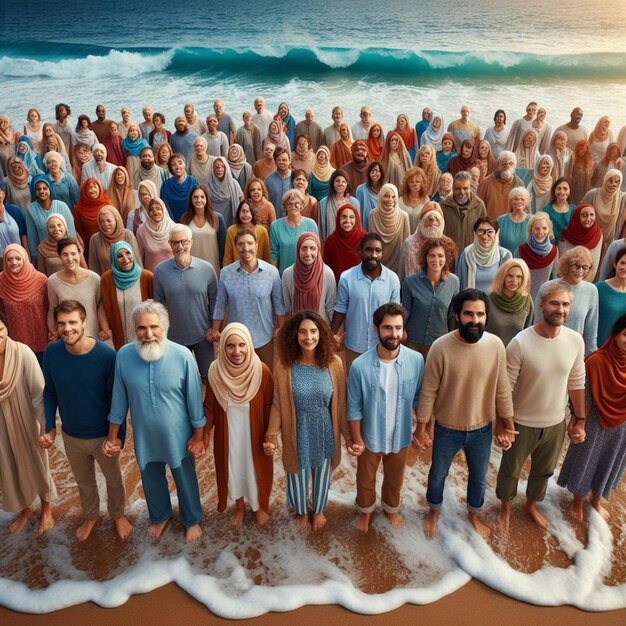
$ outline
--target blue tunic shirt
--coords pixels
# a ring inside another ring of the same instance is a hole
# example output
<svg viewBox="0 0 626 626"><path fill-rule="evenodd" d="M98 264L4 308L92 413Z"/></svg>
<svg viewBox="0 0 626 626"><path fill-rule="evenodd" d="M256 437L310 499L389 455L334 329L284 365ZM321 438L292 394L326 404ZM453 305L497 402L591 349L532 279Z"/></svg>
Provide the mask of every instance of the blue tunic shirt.
<svg viewBox="0 0 626 626"><path fill-rule="evenodd" d="M124 424L129 408L134 434L135 453L140 470L144 470L147 463L154 462L166 463L172 468L180 467L183 459L188 456L187 443L194 429L203 427L206 423L203 411L200 376L193 354L186 348L167 340L164 353L160 359L148 362L142 359L134 343L123 346L118 353L115 365L115 376L109 421L114 424Z"/></svg>

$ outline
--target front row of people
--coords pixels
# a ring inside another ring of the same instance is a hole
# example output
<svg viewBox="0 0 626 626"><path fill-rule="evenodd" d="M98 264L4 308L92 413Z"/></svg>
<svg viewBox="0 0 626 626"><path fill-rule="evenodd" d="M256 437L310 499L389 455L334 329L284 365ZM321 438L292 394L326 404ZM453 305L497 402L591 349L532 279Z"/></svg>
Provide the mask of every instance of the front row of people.
<svg viewBox="0 0 626 626"><path fill-rule="evenodd" d="M584 343L578 334L563 326L573 301L567 283L545 283L539 294L540 321L519 333L505 349L501 340L485 331L490 303L486 294L473 288L460 292L451 303L458 328L434 342L427 358L402 344L408 313L397 303L383 304L372 315L378 344L354 360L347 379L328 324L316 313L304 310L289 318L279 330L274 375L255 353L248 328L235 322L223 328L208 378L203 408L201 377L191 351L167 339L169 320L165 306L149 300L136 306L131 316L137 340L115 351L87 334L86 310L76 301L61 301L53 311L60 339L44 352L43 377L32 351L7 337L6 325L0 322L0 359L3 373L0 385L0 472L4 509L21 513L9 529L19 533L33 514L32 504L38 495L42 502L40 534L55 524L49 504L55 493L46 452L55 442L57 409L60 417L66 455L77 482L84 519L75 535L84 542L98 521L100 508L94 465L99 464L107 484L109 514L121 539L127 538L133 527L125 515L125 490L119 459L126 440L126 418L130 410L135 452L150 517L149 536L158 539L173 514L165 467L173 475L186 542L200 538L202 510L195 463L206 452L212 428L218 511L224 511L229 500L236 502L231 525L242 526L246 500L260 526L267 524L273 479L273 457L281 440L289 506L295 511L297 529L323 529L332 473L341 459L341 436L349 453L357 458L356 493L359 529L367 533L376 504L376 471L383 461L382 509L392 526L401 527L401 492L410 443L418 449L432 448L424 532L429 538L436 534L446 478L456 453L463 449L468 467L467 505L470 524L484 538L491 530L478 516L484 503L492 441L503 450L495 494L502 502L499 519L502 529L508 529L521 468L530 455L531 467L526 492L526 509L535 523L545 528L550 524L537 505L543 500L567 431L571 444L558 482L574 494L573 513L581 520L585 496L604 517L609 516L601 503L620 482L626 460L626 314L618 318L606 343L588 358L586 403ZM45 423L41 426L42 398ZM434 417L434 433L428 426Z"/></svg>

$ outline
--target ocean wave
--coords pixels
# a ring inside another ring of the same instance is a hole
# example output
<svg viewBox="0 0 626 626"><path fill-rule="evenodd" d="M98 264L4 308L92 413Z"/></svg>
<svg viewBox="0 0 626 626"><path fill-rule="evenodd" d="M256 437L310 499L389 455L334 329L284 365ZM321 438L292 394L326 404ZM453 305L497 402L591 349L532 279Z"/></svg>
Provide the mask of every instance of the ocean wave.
<svg viewBox="0 0 626 626"><path fill-rule="evenodd" d="M117 50L90 46L75 47L68 44L55 44L47 49L54 50L55 58L46 58L45 45L39 44L34 50L30 47L26 56L20 55L27 50L14 50L0 58L0 76L11 77L87 78L130 77L165 71L177 74L196 73L210 75L235 72L258 75L311 76L340 72L358 76L388 76L405 77L451 76L486 77L509 76L535 78L560 76L581 79L622 78L626 72L626 53L601 52L588 54L539 54L511 51L489 52L398 49L376 47L356 48L274 45L233 48L184 47L163 49L147 48Z"/></svg>

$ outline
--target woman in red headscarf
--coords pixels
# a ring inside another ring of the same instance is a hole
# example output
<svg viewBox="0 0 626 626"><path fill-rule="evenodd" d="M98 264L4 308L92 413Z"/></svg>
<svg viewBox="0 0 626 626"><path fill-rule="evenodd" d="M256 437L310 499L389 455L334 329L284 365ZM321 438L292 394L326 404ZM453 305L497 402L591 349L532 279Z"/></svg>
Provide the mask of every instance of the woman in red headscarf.
<svg viewBox="0 0 626 626"><path fill-rule="evenodd" d="M99 232L99 227L98 216L100 209L107 205L112 205L111 201L98 180L94 178L89 178L81 185L79 199L74 208L74 217L76 230L82 239L85 247L86 255L88 260L89 241L93 235Z"/></svg>
<svg viewBox="0 0 626 626"><path fill-rule="evenodd" d="M378 123L373 123L369 129L367 142L369 158L372 160L378 160L381 158L384 148L384 143L382 126Z"/></svg>
<svg viewBox="0 0 626 626"><path fill-rule="evenodd" d="M45 348L48 342L47 323L48 304L47 277L42 273L36 270L29 260L27 250L18 244L11 244L5 248L3 256L3 270L0 274L0 310L5 314L9 331L13 340L27 345L37 356L40 362Z"/></svg>
<svg viewBox="0 0 626 626"><path fill-rule="evenodd" d="M324 260L334 273L336 281L339 281L342 272L361 263L361 258L359 252L359 247L362 239L367 233L362 228L358 210L350 204L344 204L338 210L336 220L336 228L326 240L324 250Z"/></svg>
<svg viewBox="0 0 626 626"><path fill-rule="evenodd" d="M320 238L314 233L309 232L301 234L297 242L295 263L285 269L282 279L283 295L287 314L294 314L304 310L310 310L318 312L328 323L332 317L336 299L336 285L333 270L325 264L322 256Z"/></svg>
<svg viewBox="0 0 626 626"><path fill-rule="evenodd" d="M585 422L585 440L581 443L570 446L557 481L559 485L568 489L573 495L572 513L579 521L583 520L583 501L588 494L590 504L605 520L609 520L609 513L601 504L601 498L607 499L620 482L626 467L626 313L614 322L609 338L601 347L586 358L585 365L587 380L587 405L590 409Z"/></svg>

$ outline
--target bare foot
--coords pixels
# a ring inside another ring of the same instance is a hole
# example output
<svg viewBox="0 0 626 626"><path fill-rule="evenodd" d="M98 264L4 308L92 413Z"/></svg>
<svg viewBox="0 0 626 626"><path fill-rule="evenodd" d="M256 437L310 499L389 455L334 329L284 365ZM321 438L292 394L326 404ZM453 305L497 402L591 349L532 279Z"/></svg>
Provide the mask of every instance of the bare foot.
<svg viewBox="0 0 626 626"><path fill-rule="evenodd" d="M547 529L550 525L548 519L538 510L537 506L537 502L531 500L527 500L525 507L526 510L536 524L543 529Z"/></svg>
<svg viewBox="0 0 626 626"><path fill-rule="evenodd" d="M429 510L424 519L423 526L424 533L427 538L432 538L436 535L438 522L439 512L438 510L430 509Z"/></svg>
<svg viewBox="0 0 626 626"><path fill-rule="evenodd" d="M38 530L38 534L41 535L55 526L55 522L49 502L42 502L41 516L39 525Z"/></svg>
<svg viewBox="0 0 626 626"><path fill-rule="evenodd" d="M313 514L312 525L312 531L318 531L323 529L327 521L323 513Z"/></svg>
<svg viewBox="0 0 626 626"><path fill-rule="evenodd" d="M267 524L269 520L269 516L267 512L261 509L258 509L255 513L255 517L256 523L258 527L263 527Z"/></svg>
<svg viewBox="0 0 626 626"><path fill-rule="evenodd" d="M121 540L125 541L133 530L133 526L125 516L121 516L121 517L114 520L114 524L118 535Z"/></svg>
<svg viewBox="0 0 626 626"><path fill-rule="evenodd" d="M9 530L11 534L16 534L20 533L23 529L27 522L33 514L32 508L28 507L21 511L21 513L17 519L9 526Z"/></svg>
<svg viewBox="0 0 626 626"><path fill-rule="evenodd" d="M202 534L202 529L197 523L196 525L186 528L185 533L185 543L190 543L195 541L199 539Z"/></svg>
<svg viewBox="0 0 626 626"><path fill-rule="evenodd" d="M159 523L154 523L149 526L148 531L148 535L151 539L155 540L159 539L163 532L166 526L169 521L169 518Z"/></svg>
<svg viewBox="0 0 626 626"><path fill-rule="evenodd" d="M599 499L590 498L590 503L593 508L597 511L606 523L610 520L610 513L606 508L602 506Z"/></svg>
<svg viewBox="0 0 626 626"><path fill-rule="evenodd" d="M573 501L570 510L570 514L576 521L580 522L584 522L584 502L583 497L574 495Z"/></svg>
<svg viewBox="0 0 626 626"><path fill-rule="evenodd" d="M242 526L245 512L243 498L241 498L236 501L235 511L231 518L230 523L233 528L239 528Z"/></svg>
<svg viewBox="0 0 626 626"><path fill-rule="evenodd" d="M397 529L402 528L404 524L404 520L401 514L396 512L392 513L384 512L392 527Z"/></svg>
<svg viewBox="0 0 626 626"><path fill-rule="evenodd" d="M79 542L84 542L88 538L98 521L97 519L89 519L84 522L76 531L76 536Z"/></svg>
<svg viewBox="0 0 626 626"><path fill-rule="evenodd" d="M308 515L297 515L296 518L296 527L298 531L303 531L307 528L308 522Z"/></svg>
<svg viewBox="0 0 626 626"><path fill-rule="evenodd" d="M369 526L371 518L371 513L360 513L360 514L357 520L357 529L366 534L369 530Z"/></svg>
<svg viewBox="0 0 626 626"><path fill-rule="evenodd" d="M473 512L468 512L468 517L471 524L475 531L484 539L488 538L491 534L491 530L478 518L478 514Z"/></svg>
<svg viewBox="0 0 626 626"><path fill-rule="evenodd" d="M511 511L511 501L502 501L501 505L501 509L498 515L498 522L500 527L502 531L506 532L510 531L509 530Z"/></svg>

